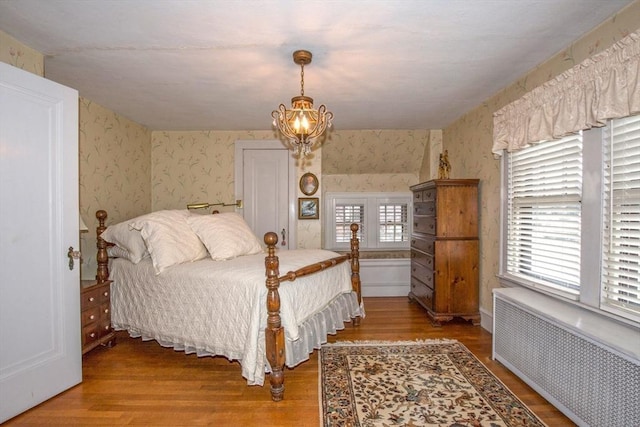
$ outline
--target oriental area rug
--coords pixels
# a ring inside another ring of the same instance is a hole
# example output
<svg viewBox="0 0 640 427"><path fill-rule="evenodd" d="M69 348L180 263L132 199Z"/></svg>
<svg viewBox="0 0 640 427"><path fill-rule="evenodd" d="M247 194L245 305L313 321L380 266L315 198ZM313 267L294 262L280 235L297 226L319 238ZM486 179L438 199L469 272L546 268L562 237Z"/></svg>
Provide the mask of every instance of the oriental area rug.
<svg viewBox="0 0 640 427"><path fill-rule="evenodd" d="M493 427L504 426L546 426L462 344L454 340L427 340L406 342L341 342L322 345L319 358L320 416L322 426L364 427L383 426Z"/></svg>

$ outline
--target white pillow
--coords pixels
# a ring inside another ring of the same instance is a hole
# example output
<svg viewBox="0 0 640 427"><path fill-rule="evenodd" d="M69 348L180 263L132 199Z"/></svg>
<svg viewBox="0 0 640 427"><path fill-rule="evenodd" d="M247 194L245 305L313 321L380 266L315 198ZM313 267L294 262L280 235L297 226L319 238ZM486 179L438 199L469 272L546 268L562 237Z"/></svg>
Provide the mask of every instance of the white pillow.
<svg viewBox="0 0 640 427"><path fill-rule="evenodd" d="M130 260L131 258L128 251L116 245L117 246L108 246L107 249L107 253L109 258L124 258ZM148 251L147 254L148 256Z"/></svg>
<svg viewBox="0 0 640 427"><path fill-rule="evenodd" d="M190 215L187 210L166 210L154 212L134 221L129 222L130 227L139 231L151 256L155 272L159 274L167 268L174 265L198 260L207 257L207 251L198 237L192 230L186 220Z"/></svg>
<svg viewBox="0 0 640 427"><path fill-rule="evenodd" d="M192 215L187 218L188 223L206 247L210 255L213 260L225 260L234 258L238 256L256 254L263 251L261 244L241 215L232 212L209 215Z"/></svg>
<svg viewBox="0 0 640 427"><path fill-rule="evenodd" d="M132 263L137 264L144 258L149 255L146 245L139 230L132 230L129 225L130 221L135 221L147 215L143 215L132 220L123 222L113 225L109 225L101 235L102 239L106 241L114 244L122 250L118 252L120 257L128 258Z"/></svg>

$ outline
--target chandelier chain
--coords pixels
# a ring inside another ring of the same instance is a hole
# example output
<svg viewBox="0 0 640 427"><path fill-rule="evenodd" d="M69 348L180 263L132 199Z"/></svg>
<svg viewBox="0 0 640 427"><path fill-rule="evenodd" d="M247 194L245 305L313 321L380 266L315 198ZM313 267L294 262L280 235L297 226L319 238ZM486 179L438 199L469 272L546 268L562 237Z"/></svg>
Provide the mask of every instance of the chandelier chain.
<svg viewBox="0 0 640 427"><path fill-rule="evenodd" d="M304 96L304 64L301 64L301 96Z"/></svg>

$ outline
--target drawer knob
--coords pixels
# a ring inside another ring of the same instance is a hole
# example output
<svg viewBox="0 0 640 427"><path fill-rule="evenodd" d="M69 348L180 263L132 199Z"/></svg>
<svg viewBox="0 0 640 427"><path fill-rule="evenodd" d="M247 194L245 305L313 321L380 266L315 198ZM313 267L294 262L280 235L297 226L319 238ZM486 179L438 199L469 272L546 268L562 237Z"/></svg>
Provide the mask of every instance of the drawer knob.
<svg viewBox="0 0 640 427"><path fill-rule="evenodd" d="M91 338L95 338L96 335L95 332L93 332L89 335L90 337Z"/></svg>
<svg viewBox="0 0 640 427"><path fill-rule="evenodd" d="M107 314L109 313L109 309L107 308L108 309L104 309L104 313Z"/></svg>
<svg viewBox="0 0 640 427"><path fill-rule="evenodd" d="M103 294L104 297L108 297L109 295L108 291L105 291Z"/></svg>
<svg viewBox="0 0 640 427"><path fill-rule="evenodd" d="M95 319L95 315L90 315L89 319L90 317L90 320L94 320Z"/></svg>
<svg viewBox="0 0 640 427"><path fill-rule="evenodd" d="M89 297L88 301L90 302L94 302L95 300L95 298L93 297Z"/></svg>
<svg viewBox="0 0 640 427"><path fill-rule="evenodd" d="M110 326L108 325L103 328L107 331L111 330L110 329Z"/></svg>

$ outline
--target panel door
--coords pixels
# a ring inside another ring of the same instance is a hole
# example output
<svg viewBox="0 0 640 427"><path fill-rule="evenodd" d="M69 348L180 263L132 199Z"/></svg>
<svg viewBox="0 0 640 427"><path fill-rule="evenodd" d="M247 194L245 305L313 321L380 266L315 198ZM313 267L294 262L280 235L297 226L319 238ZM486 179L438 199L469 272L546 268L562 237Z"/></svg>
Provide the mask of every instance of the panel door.
<svg viewBox="0 0 640 427"><path fill-rule="evenodd" d="M291 154L279 141L238 141L236 149L236 195L243 200L243 216L261 242L266 232L273 231L278 233L278 248L283 249L292 249L296 248L295 233L295 209L293 196L295 189L295 169L292 165Z"/></svg>
<svg viewBox="0 0 640 427"><path fill-rule="evenodd" d="M78 164L78 95L76 91L4 63L0 63L0 423L81 382L82 376L79 282L79 260L70 270L67 254L70 247L79 250Z"/></svg>

